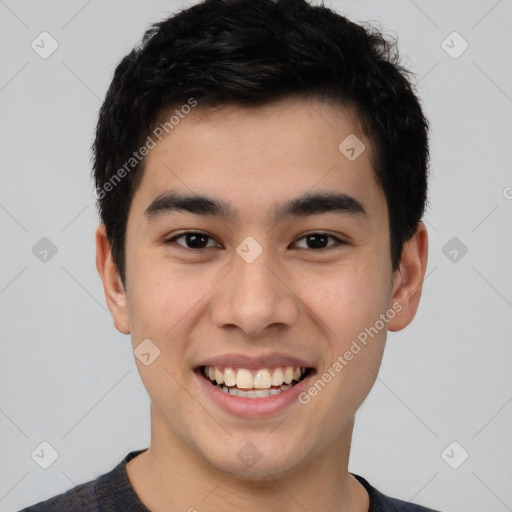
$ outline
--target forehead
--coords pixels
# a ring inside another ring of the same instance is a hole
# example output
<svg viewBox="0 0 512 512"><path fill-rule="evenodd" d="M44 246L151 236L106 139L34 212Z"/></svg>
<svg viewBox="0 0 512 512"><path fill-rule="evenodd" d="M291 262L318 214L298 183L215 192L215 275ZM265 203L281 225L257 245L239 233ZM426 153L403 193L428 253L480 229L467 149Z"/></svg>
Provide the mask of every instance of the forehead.
<svg viewBox="0 0 512 512"><path fill-rule="evenodd" d="M369 215L387 214L378 210L385 206L385 198L374 176L370 143L362 132L354 109L336 106L315 100L287 99L271 104L250 108L232 104L212 108L198 107L180 118L169 133L150 150L146 158L141 183L135 194L132 208L143 212L162 195L170 192L189 196L196 195L218 200L228 207L231 220L238 220L244 216L274 218L283 208L287 200L317 191L324 193L342 193L362 204ZM165 122L165 114L160 118Z"/></svg>

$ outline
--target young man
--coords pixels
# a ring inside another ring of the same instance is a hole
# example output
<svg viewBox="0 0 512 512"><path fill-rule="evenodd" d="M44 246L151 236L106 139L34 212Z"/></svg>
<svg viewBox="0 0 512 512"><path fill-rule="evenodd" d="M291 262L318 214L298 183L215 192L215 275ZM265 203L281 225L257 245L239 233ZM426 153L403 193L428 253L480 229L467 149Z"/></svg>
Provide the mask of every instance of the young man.
<svg viewBox="0 0 512 512"><path fill-rule="evenodd" d="M151 444L147 450L131 453L111 472L27 510L149 511L426 511L430 509L384 496L363 478L347 471L354 416L376 379L388 331L400 331L412 321L419 303L427 259L427 231L421 220L426 202L428 153L427 124L417 99L388 42L379 33L366 30L325 7L314 7L301 0L206 0L150 28L141 44L120 62L101 111L94 148L96 190L102 222L96 234L98 268L116 329L131 336L139 372L151 399Z"/></svg>

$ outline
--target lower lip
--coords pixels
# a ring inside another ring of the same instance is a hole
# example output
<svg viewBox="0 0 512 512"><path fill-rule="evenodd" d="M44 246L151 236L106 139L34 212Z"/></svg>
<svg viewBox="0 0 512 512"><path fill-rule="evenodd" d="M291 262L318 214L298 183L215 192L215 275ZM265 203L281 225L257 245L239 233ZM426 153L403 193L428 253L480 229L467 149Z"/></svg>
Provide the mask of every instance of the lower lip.
<svg viewBox="0 0 512 512"><path fill-rule="evenodd" d="M216 386L212 384L197 371L195 373L200 385L215 404L225 411L238 417L251 419L256 418L261 418L276 415L298 400L298 395L308 387L308 381L312 376L312 372L300 382L288 389L272 396L259 398L244 398L228 394Z"/></svg>

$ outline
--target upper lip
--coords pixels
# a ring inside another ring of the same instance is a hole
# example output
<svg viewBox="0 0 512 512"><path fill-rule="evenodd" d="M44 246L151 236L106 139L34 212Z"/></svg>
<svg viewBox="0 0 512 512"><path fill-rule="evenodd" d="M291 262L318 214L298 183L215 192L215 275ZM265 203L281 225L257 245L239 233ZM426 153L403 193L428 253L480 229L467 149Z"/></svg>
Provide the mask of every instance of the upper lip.
<svg viewBox="0 0 512 512"><path fill-rule="evenodd" d="M293 367L312 368L311 364L303 359L290 355L279 353L271 353L255 357L242 354L227 354L211 357L201 362L198 367L206 366L229 367L251 369L258 370L256 369L275 367L284 367L289 366Z"/></svg>

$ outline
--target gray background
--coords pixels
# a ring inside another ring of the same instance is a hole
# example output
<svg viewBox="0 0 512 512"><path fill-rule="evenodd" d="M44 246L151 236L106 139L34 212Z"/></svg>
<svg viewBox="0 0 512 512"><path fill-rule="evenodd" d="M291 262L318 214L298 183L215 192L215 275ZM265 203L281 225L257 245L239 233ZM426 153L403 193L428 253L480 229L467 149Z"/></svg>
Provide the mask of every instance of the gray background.
<svg viewBox="0 0 512 512"><path fill-rule="evenodd" d="M137 374L128 338L114 329L95 267L94 230L98 221L92 193L89 152L98 110L117 62L137 43L147 25L188 4L167 1L26 1L0 0L0 225L1 229L0 294L0 511L14 511L109 471L128 451L146 447L149 441L148 398ZM446 511L487 512L512 510L512 385L511 381L512 243L512 179L511 166L512 78L510 33L512 6L510 1L417 1L331 2L331 6L355 20L368 20L396 35L406 63L417 73L418 89L432 125L432 170L429 211L426 219L430 236L430 253L423 298L415 321L402 332L390 334L379 378L357 416L350 470L363 476L383 492ZM45 471L30 456L43 440L50 443L58 453L58 459ZM42 31L48 31L60 47L44 60L30 46ZM58 253L42 262L31 250L42 237L50 238ZM464 42L454 35L443 42L455 30L470 44L457 59L445 52L459 53ZM470 456L455 470L463 458L466 450Z"/></svg>

